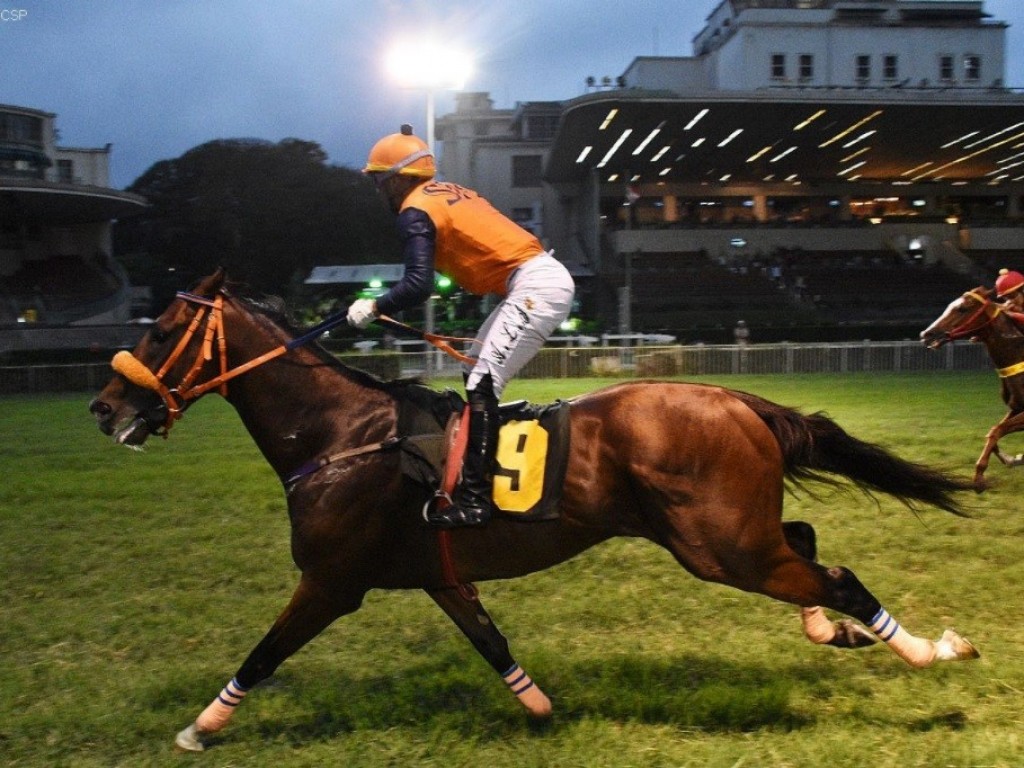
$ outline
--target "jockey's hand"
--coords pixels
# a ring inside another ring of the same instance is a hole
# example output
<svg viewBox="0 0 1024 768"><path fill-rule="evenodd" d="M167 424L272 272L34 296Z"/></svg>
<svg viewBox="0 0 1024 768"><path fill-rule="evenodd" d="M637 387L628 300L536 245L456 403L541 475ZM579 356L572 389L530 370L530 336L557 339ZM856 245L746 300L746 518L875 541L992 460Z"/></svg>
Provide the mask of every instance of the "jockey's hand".
<svg viewBox="0 0 1024 768"><path fill-rule="evenodd" d="M372 321L378 317L375 301L371 299L358 299L351 304L347 312L347 320L349 325L361 329L365 329Z"/></svg>

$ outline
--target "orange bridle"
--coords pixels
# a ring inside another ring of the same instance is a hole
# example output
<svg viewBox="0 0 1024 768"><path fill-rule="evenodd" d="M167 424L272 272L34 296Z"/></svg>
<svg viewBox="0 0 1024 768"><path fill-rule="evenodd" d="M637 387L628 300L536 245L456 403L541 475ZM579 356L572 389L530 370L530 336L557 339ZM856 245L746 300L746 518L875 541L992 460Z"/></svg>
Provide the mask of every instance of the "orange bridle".
<svg viewBox="0 0 1024 768"><path fill-rule="evenodd" d="M230 370L227 365L227 340L223 314L224 293L220 292L212 299L178 291L177 298L200 305L193 319L170 355L155 373L129 351L119 351L112 359L112 368L133 383L159 395L168 414L160 431L153 432L166 437L173 423L182 417L187 403L217 388L222 396L227 396L227 381L289 351L288 346L281 345L242 365ZM164 383L164 378L179 360L205 321L203 340L192 364L177 386L171 387ZM203 383L194 383L204 365L214 358L214 341L217 345L220 374Z"/></svg>

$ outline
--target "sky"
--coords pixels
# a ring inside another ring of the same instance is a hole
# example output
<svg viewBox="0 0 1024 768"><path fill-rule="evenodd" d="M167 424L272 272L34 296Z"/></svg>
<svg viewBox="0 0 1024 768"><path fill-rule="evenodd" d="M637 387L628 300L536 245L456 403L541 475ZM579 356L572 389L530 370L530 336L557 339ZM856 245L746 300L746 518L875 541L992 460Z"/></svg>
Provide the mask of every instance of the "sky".
<svg viewBox="0 0 1024 768"><path fill-rule="evenodd" d="M585 79L620 76L637 55L691 56L691 41L720 0L315 0L0 0L0 103L56 113L60 147L101 147L112 144L110 185L123 190L158 161L176 158L195 146L215 139L254 138L276 141L292 137L319 143L333 164L360 168L372 143L407 122L426 137L427 91L402 87L388 71L387 58L396 45L409 49L431 38L444 50L470 52L473 66L463 89L489 92L497 109L513 108L518 102L572 99L586 92ZM1024 0L985 0L985 12L1011 25L1006 37L1007 86L1024 88ZM454 110L453 93L443 90L435 96L438 117Z"/></svg>

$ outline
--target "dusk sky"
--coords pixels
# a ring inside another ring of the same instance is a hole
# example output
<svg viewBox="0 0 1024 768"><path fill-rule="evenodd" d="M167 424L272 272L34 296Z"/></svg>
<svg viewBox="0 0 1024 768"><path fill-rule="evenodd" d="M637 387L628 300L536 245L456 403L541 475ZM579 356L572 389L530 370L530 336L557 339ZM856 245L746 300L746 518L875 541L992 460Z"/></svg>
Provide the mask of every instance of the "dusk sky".
<svg viewBox="0 0 1024 768"><path fill-rule="evenodd" d="M569 99L584 93L586 76L615 78L640 55L691 55L691 41L719 0L637 0L627 3L599 0L274 0L0 0L0 103L55 112L62 147L100 147L112 143L111 185L123 189L159 160L174 158L195 146L217 138L303 139L320 143L334 164L360 168L373 141L408 121L425 137L426 92L399 87L386 70L386 57L398 41L440 39L445 50L461 49L473 54L474 64L465 89L490 92L497 108L509 108L522 101ZM1012 25L1007 34L1007 85L1024 89L1024 0L985 0L985 12ZM437 96L437 115L451 111L454 104L450 91Z"/></svg>

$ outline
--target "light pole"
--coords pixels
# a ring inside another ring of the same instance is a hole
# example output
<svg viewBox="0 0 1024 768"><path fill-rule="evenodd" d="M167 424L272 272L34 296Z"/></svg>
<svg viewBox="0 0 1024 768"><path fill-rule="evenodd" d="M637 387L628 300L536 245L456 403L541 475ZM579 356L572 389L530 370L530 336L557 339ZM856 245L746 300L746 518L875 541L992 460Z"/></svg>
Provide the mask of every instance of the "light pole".
<svg viewBox="0 0 1024 768"><path fill-rule="evenodd" d="M471 72L472 65L470 57L465 53L436 42L419 40L397 44L388 55L386 65L390 75L400 87L426 91L426 143L437 164L435 132L435 95L438 90L460 90ZM424 325L427 333L435 333L435 298L432 294L426 303ZM432 369L441 370L443 359L439 351L427 352L428 372Z"/></svg>

